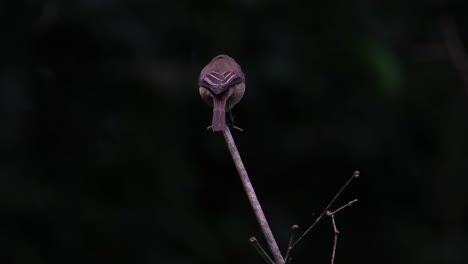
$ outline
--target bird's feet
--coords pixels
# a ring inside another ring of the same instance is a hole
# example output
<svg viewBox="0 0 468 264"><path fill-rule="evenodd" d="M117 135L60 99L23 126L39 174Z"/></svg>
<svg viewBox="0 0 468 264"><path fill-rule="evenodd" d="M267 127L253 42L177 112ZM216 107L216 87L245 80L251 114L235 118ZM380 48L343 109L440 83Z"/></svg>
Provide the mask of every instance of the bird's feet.
<svg viewBox="0 0 468 264"><path fill-rule="evenodd" d="M243 132L243 129L239 127L232 125L228 125L228 127L232 128L241 132ZM212 126L209 126L205 129L209 130L212 129Z"/></svg>

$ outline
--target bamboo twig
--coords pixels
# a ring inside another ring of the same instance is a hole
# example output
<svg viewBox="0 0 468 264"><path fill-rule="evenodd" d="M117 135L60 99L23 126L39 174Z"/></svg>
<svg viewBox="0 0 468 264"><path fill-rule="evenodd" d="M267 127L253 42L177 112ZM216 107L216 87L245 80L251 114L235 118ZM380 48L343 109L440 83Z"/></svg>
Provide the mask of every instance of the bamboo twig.
<svg viewBox="0 0 468 264"><path fill-rule="evenodd" d="M270 228L268 223L255 192L242 161L239 153L231 133L229 127L226 126L222 133L224 137L230 153L232 157L237 170L246 193L255 215L259 223L261 230L264 235L275 262L275 264L285 264L284 259L280 252L279 248Z"/></svg>

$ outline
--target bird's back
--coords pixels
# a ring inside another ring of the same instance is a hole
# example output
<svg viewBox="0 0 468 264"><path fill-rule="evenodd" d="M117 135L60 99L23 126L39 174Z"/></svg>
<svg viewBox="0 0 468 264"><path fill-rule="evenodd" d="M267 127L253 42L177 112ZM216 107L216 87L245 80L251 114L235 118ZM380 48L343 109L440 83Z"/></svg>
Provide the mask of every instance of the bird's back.
<svg viewBox="0 0 468 264"><path fill-rule="evenodd" d="M199 85L204 87L208 89L215 94L219 94L223 92L229 88L237 84L245 81L245 77L240 66L236 63L234 59L226 55L218 55L207 65L202 69L199 79Z"/></svg>

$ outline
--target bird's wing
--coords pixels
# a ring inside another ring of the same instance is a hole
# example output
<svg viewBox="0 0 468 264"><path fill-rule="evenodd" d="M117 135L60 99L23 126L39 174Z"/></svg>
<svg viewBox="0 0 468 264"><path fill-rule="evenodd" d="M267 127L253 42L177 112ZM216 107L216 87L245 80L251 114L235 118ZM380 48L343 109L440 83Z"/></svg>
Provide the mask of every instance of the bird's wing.
<svg viewBox="0 0 468 264"><path fill-rule="evenodd" d="M232 71L220 73L215 71L211 71L204 76L199 80L199 85L207 88L216 95L221 93L227 89L243 81L243 77L236 73Z"/></svg>

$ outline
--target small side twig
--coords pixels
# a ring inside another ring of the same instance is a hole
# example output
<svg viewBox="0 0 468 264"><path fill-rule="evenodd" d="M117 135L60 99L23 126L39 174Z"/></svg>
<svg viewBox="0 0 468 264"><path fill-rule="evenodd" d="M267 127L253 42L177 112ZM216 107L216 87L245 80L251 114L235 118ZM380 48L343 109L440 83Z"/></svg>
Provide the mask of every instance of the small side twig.
<svg viewBox="0 0 468 264"><path fill-rule="evenodd" d="M355 199L340 207L334 211L328 211L327 210L326 215L331 217L331 219L334 231L334 240L333 247L332 251L331 264L334 264L335 256L336 252L337 244L339 233L335 220L335 214L339 212L345 208L348 207L352 206L354 203L358 201L358 199Z"/></svg>
<svg viewBox="0 0 468 264"><path fill-rule="evenodd" d="M271 258L261 246L256 238L257 237L251 237L249 240L249 241L254 248L256 249L259 254L267 263L271 264L275 264Z"/></svg>
<svg viewBox="0 0 468 264"><path fill-rule="evenodd" d="M360 176L360 172L359 171L355 171L353 175L351 177L343 186L337 193L327 206L325 208L312 225L301 235L291 247L291 250L309 233L313 228L322 218L333 204L341 194L351 182L354 179L359 177Z"/></svg>
<svg viewBox="0 0 468 264"><path fill-rule="evenodd" d="M290 255L292 247L291 247L294 242L295 231L300 227L297 225L293 225L291 228L291 233L289 242L285 256L285 263L289 263L288 262L290 259Z"/></svg>
<svg viewBox="0 0 468 264"><path fill-rule="evenodd" d="M241 159L240 155L233 138L228 126L227 125L223 131L224 137L230 153L233 159L235 165L248 198L261 229L264 235L275 262L275 264L285 264L284 259L280 251L260 204L246 170Z"/></svg>
<svg viewBox="0 0 468 264"><path fill-rule="evenodd" d="M336 226L334 215L335 214L330 214L330 215L332 222L334 230L334 240L333 247L332 251L331 264L334 264L335 257L337 244L339 232ZM327 216L329 214L330 212L327 212Z"/></svg>
<svg viewBox="0 0 468 264"><path fill-rule="evenodd" d="M352 205L356 202L358 202L358 199L355 199L351 201L344 205L340 207L336 210L332 212L327 211L327 215L333 215L339 212L347 207L353 206Z"/></svg>

